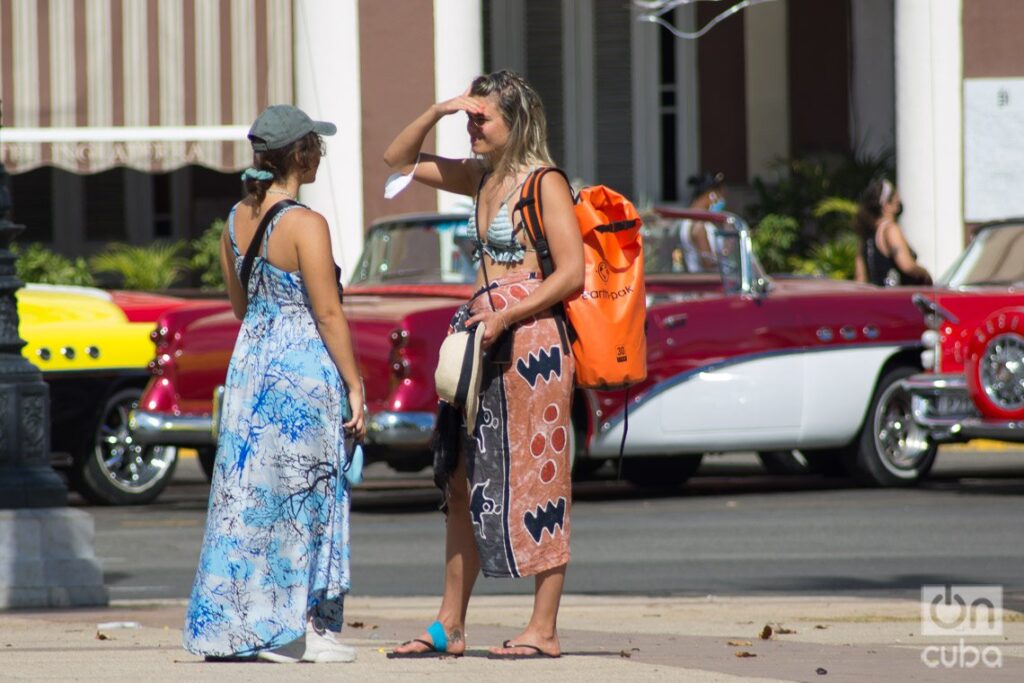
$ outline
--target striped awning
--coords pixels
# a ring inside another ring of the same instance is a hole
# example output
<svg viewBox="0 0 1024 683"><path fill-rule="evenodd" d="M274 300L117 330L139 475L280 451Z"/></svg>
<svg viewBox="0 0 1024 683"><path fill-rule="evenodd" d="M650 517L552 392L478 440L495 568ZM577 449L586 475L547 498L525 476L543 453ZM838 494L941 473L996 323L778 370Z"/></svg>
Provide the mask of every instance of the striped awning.
<svg viewBox="0 0 1024 683"><path fill-rule="evenodd" d="M255 115L270 103L293 101L292 0L0 0L0 100L4 126L0 131L0 152L9 172L18 173L49 165L80 173L94 173L121 165L148 172L164 172L192 163L226 171L241 169L251 162L251 150L244 136Z"/></svg>

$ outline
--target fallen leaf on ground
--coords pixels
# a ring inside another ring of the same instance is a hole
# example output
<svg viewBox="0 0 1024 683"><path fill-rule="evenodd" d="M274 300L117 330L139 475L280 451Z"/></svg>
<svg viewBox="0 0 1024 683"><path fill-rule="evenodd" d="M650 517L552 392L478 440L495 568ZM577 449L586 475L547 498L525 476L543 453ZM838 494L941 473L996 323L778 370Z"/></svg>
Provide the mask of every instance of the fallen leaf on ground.
<svg viewBox="0 0 1024 683"><path fill-rule="evenodd" d="M814 628L816 629L823 630L824 630L830 627L828 625L817 624Z"/></svg>
<svg viewBox="0 0 1024 683"><path fill-rule="evenodd" d="M756 657L756 654L748 651L739 650L734 653L735 656L739 658L743 658Z"/></svg>
<svg viewBox="0 0 1024 683"><path fill-rule="evenodd" d="M364 628L365 624L364 622L360 621L355 621L351 622L347 622L348 627L359 629Z"/></svg>
<svg viewBox="0 0 1024 683"><path fill-rule="evenodd" d="M726 642L730 646L738 647L741 646L751 646L753 642L744 640L731 640Z"/></svg>
<svg viewBox="0 0 1024 683"><path fill-rule="evenodd" d="M758 637L763 640L771 639L773 635L773 630L770 624L766 624L761 631Z"/></svg>
<svg viewBox="0 0 1024 683"><path fill-rule="evenodd" d="M96 636L95 636L97 640L109 640L110 638L109 636L101 632L97 631Z"/></svg>

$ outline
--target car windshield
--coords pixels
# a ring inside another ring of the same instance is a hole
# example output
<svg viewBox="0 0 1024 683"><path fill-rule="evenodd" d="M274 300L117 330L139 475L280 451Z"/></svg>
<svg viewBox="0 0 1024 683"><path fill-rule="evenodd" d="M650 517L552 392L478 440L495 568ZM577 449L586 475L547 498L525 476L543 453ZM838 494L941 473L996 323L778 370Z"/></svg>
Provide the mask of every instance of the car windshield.
<svg viewBox="0 0 1024 683"><path fill-rule="evenodd" d="M1012 223L991 227L981 230L959 258L940 280L939 284L952 288L989 285L1006 286L1024 283L1024 223Z"/></svg>
<svg viewBox="0 0 1024 683"><path fill-rule="evenodd" d="M745 233L738 230L735 226L722 222L670 217L654 214L644 216L644 237L645 271L647 275L672 274L714 274L722 277L724 290L732 292L742 288L743 263L743 242L748 239ZM764 276L763 270L752 253L750 263L752 270L749 276L753 279ZM750 247L748 240L745 246Z"/></svg>
<svg viewBox="0 0 1024 683"><path fill-rule="evenodd" d="M365 247L350 284L470 284L476 282L476 265L472 258L473 244L466 217L451 216L398 220L377 224L367 236ZM743 289L744 239L749 251L749 238L733 225L714 221L670 218L652 214L644 217L643 239L646 275L677 274L703 274L720 276L726 293ZM763 277L763 272L756 259L750 258L751 278Z"/></svg>
<svg viewBox="0 0 1024 683"><path fill-rule="evenodd" d="M476 281L475 265L472 258L473 247L466 217L448 217L447 219L429 218L421 220L406 220L383 223L374 227L367 237L363 252L350 284L470 284Z"/></svg>

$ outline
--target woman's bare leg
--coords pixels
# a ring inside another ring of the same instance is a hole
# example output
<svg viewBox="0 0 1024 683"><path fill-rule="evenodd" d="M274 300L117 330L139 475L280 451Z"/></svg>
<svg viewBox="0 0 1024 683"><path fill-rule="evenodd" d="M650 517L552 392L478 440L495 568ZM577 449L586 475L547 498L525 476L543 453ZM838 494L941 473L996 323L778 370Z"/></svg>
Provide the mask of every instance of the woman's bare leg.
<svg viewBox="0 0 1024 683"><path fill-rule="evenodd" d="M464 457L460 454L457 466L449 483L448 509L446 527L446 559L444 592L437 619L443 625L448 636L448 651L458 655L465 651L465 622L470 596L480 570L479 557L475 542L469 507L469 496ZM395 649L395 653L404 653L428 651L428 647L414 640ZM428 642L432 642L430 635L425 632L418 637Z"/></svg>
<svg viewBox="0 0 1024 683"><path fill-rule="evenodd" d="M509 645L522 644L533 645L549 655L561 655L560 644L557 632L557 616L563 589L567 564L539 573L535 580L535 598L533 610L529 624L519 635L509 641ZM537 655L536 651L531 648L519 647L495 647L490 650L493 654L504 655Z"/></svg>

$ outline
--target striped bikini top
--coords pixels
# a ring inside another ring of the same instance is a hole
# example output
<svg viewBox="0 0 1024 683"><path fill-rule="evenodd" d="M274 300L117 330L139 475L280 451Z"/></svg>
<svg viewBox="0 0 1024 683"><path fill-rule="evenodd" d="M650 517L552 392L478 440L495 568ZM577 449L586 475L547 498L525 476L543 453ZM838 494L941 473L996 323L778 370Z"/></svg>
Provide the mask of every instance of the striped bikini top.
<svg viewBox="0 0 1024 683"><path fill-rule="evenodd" d="M479 260L482 254L487 254L495 263L515 264L524 262L526 248L515 238L519 228L512 225L508 202L523 184L519 182L503 199L500 207L487 229L484 240L480 240L477 222L477 209L480 190L487 175L481 181L473 206L473 210L469 218L468 223L474 247L473 256L474 260Z"/></svg>

